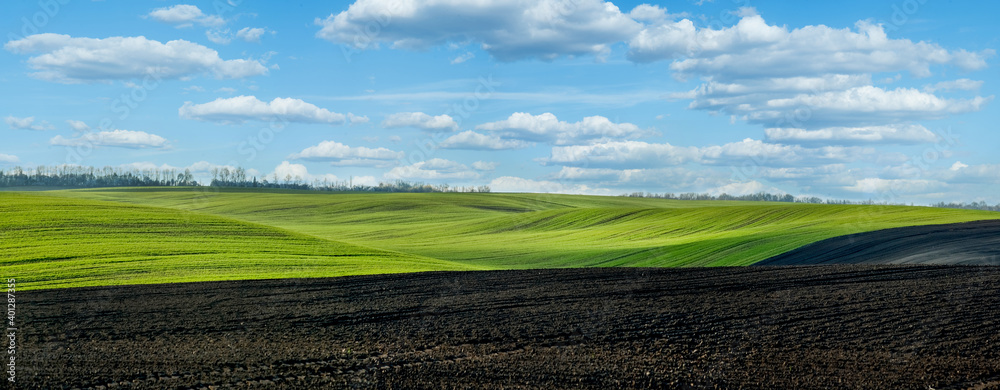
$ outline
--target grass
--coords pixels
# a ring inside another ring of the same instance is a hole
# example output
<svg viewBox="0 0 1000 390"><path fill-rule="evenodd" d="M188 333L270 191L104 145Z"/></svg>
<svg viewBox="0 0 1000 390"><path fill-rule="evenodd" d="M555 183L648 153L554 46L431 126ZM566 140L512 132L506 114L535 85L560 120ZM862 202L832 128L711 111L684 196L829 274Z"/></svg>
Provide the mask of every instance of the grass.
<svg viewBox="0 0 1000 390"><path fill-rule="evenodd" d="M507 269L614 266L744 266L815 241L846 234L904 226L947 223L1000 218L1000 213L923 207L832 205L747 202L693 201L571 195L435 193L425 194L329 193L297 191L200 188L119 188L54 191L39 193L0 192L0 251L5 275L21 275L25 289L213 280L312 277L439 270Z"/></svg>
<svg viewBox="0 0 1000 390"><path fill-rule="evenodd" d="M101 201L47 196L36 193L0 193L0 263L4 278L17 277L20 290L47 288L246 279L333 276L395 272L410 272L434 270L467 270L475 267L413 255L348 244L273 227L221 217L176 210Z"/></svg>

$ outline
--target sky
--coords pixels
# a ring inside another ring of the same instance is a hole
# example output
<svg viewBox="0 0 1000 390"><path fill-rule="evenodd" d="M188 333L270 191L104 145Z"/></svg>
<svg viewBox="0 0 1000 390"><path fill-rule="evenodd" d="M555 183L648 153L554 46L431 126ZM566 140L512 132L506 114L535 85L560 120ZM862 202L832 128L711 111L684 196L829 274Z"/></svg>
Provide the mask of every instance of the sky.
<svg viewBox="0 0 1000 390"><path fill-rule="evenodd" d="M0 117L0 168L70 165L189 170L206 183L212 168L243 167L257 177L370 184L398 180L456 186L489 185L494 192L548 192L612 195L634 192L737 194L768 192L827 198L925 204L941 201L1000 203L1000 120L994 99L1000 89L996 61L1000 27L994 22L1000 3L932 0L797 2L753 0L602 1L594 0L385 0L270 2L247 0L180 1L44 0L0 3Z"/></svg>

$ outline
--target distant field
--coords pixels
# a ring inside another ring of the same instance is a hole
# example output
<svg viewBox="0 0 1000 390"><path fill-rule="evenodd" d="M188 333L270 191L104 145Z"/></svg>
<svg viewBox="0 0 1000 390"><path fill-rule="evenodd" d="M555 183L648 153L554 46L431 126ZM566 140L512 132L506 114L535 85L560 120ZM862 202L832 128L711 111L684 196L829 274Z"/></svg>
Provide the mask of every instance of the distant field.
<svg viewBox="0 0 1000 390"><path fill-rule="evenodd" d="M26 193L0 192L0 252L6 275L20 275L24 289L122 284L330 276L439 270L514 269L619 266L743 266L827 238L894 227L1000 219L999 213L919 207L832 205L746 202L694 201L568 195L437 193L413 194L344 193L198 188L144 188L136 189L92 189Z"/></svg>

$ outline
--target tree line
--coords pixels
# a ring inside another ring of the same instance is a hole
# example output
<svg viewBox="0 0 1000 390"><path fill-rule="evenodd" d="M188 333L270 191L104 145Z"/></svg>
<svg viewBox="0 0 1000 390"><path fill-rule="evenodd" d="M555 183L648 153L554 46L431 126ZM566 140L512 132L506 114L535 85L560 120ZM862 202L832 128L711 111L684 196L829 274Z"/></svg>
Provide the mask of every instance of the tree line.
<svg viewBox="0 0 1000 390"><path fill-rule="evenodd" d="M732 195L724 193L717 195L713 195L706 193L683 193L679 194L667 193L633 192L619 196L628 197L655 198L663 199L715 201L753 201L822 204L853 205L863 205L904 206L908 204L902 203L881 202L870 200L859 201L828 199L816 197L798 197L788 194L773 194L764 192L742 195ZM930 205L930 207L964 209L992 211L1000 211L1000 204L990 205L983 201L968 203L941 202Z"/></svg>
<svg viewBox="0 0 1000 390"><path fill-rule="evenodd" d="M202 186L189 170L151 168L147 169L112 167L99 168L82 166L61 165L57 166L41 166L31 169L16 167L6 170L0 169L0 188L21 187L62 187L69 188ZM403 192L416 193L439 192L475 192L486 193L491 192L490 186L450 186L446 184L435 184L413 183L401 180L380 182L375 185L355 183L351 180L342 181L316 180L309 182L298 176L287 175L283 178L276 175L259 179L240 167L234 168L223 167L211 169L212 179L209 186L222 187L288 189L341 192ZM788 194L773 194L764 192L742 195L695 193L667 193L633 192L620 196L682 200L723 201L751 201L826 204L883 205L906 205L897 203L822 199L817 197L798 197ZM1000 204L990 205L983 201L969 203L939 202L930 207L1000 211Z"/></svg>
<svg viewBox="0 0 1000 390"><path fill-rule="evenodd" d="M145 169L114 167L101 168L63 165L53 167L41 166L31 169L16 167L5 171L0 168L0 187L50 187L73 188L127 187L156 187L203 186L187 168L182 173L176 169L163 169L155 168ZM421 183L412 183L401 180L381 182L376 185L354 184L352 180L341 182L332 182L326 179L308 182L297 176L287 175L283 178L273 175L270 181L265 178L261 179L248 174L246 170L240 167L232 169L225 167L211 169L212 179L209 186L220 187L287 189L322 191L373 192L490 192L490 186L450 186L446 184L433 185Z"/></svg>
<svg viewBox="0 0 1000 390"><path fill-rule="evenodd" d="M190 171L179 172L174 169L128 169L117 167L107 167L101 168L78 166L63 165L54 167L40 166L33 169L24 169L18 166L6 171L0 169L0 187L60 187L83 188L112 187L188 186L196 186L200 185L193 177Z"/></svg>

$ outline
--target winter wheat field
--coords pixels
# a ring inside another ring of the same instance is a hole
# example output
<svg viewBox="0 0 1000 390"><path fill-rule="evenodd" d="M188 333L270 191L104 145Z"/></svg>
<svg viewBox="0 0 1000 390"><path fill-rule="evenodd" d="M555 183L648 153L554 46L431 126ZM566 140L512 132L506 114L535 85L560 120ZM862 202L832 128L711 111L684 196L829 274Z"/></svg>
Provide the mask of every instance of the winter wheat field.
<svg viewBox="0 0 1000 390"><path fill-rule="evenodd" d="M0 389L205 389L422 388L547 389L688 388L795 389L1000 389L1000 111L996 110L1000 2L913 0L798 2L767 0L377 0L272 2L233 0L34 0L0 2L0 284L6 291Z"/></svg>

